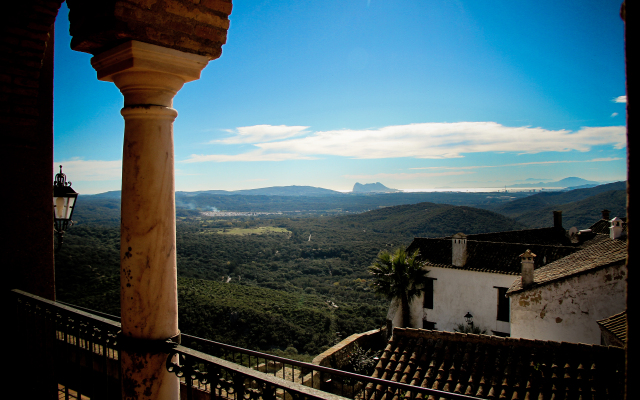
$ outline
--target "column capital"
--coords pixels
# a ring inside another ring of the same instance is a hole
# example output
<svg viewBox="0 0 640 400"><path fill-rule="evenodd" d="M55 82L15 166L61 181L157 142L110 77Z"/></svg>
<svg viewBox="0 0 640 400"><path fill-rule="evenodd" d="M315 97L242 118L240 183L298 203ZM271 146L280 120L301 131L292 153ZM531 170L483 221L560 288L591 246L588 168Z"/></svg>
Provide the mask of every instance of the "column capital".
<svg viewBox="0 0 640 400"><path fill-rule="evenodd" d="M186 82L197 80L209 61L208 57L167 48L147 43L132 40L93 57L90 62L96 71L98 80L114 82L121 91L125 99L125 106L134 105L150 104L171 107L173 98Z"/></svg>

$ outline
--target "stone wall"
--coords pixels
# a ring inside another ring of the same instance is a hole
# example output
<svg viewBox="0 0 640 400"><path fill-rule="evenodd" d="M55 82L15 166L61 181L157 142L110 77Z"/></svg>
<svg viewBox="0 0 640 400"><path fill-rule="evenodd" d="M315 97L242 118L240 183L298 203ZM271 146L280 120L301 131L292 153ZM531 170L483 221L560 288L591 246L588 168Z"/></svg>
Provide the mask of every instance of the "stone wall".
<svg viewBox="0 0 640 400"><path fill-rule="evenodd" d="M3 171L7 176L11 193L7 203L11 210L3 221L9 233L4 240L5 252L5 278L2 283L6 293L15 287L49 299L55 299L53 259L53 224L52 201L53 167L53 41L54 23L62 0L21 0L4 4L0 19L0 123L5 159Z"/></svg>
<svg viewBox="0 0 640 400"><path fill-rule="evenodd" d="M376 329L367 332L354 334L348 337L324 352L315 357L312 362L314 364L331 368L340 369L346 362L356 345L364 349L378 348L382 348L386 337L385 330Z"/></svg>
<svg viewBox="0 0 640 400"><path fill-rule="evenodd" d="M511 298L511 336L531 339L601 344L601 331L596 321L617 314L625 309L625 281L628 269L623 265L615 265L596 271L571 277L561 281L551 283L514 294Z"/></svg>

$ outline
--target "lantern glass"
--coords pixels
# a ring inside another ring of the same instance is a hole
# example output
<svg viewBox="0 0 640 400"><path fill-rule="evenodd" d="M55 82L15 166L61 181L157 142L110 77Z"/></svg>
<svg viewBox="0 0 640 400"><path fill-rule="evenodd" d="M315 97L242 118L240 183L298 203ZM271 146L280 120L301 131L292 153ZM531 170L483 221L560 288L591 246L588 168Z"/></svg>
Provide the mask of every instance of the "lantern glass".
<svg viewBox="0 0 640 400"><path fill-rule="evenodd" d="M78 194L67 194L64 196L53 197L54 203L54 219L71 219L75 202Z"/></svg>
<svg viewBox="0 0 640 400"><path fill-rule="evenodd" d="M62 173L62 166L60 166L60 173L56 174L53 189L53 206L55 229L60 235L66 230L70 223L78 193L71 188L71 182L66 182L66 175Z"/></svg>

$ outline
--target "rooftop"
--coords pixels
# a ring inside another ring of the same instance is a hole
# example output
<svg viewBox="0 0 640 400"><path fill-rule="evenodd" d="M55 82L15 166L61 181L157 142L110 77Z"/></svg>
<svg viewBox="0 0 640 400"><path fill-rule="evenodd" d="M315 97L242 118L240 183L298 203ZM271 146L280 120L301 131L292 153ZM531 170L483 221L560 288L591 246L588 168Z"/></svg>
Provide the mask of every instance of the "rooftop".
<svg viewBox="0 0 640 400"><path fill-rule="evenodd" d="M404 328L396 328L376 368L373 377L419 386L485 398L516 399L577 398L582 395L586 398L619 399L623 397L625 356L624 349L617 347L544 341Z"/></svg>
<svg viewBox="0 0 640 400"><path fill-rule="evenodd" d="M606 330L616 337L620 342L626 344L627 340L627 315L626 310L622 312L614 315L604 319L597 321L601 328Z"/></svg>
<svg viewBox="0 0 640 400"><path fill-rule="evenodd" d="M520 274L521 268L521 261L519 255L529 249L537 255L535 262L535 269L545 264L559 259L577 251L577 247L561 245L531 244L526 242L522 243L499 242L470 240L474 235L469 235L467 242L467 261L463 267L452 266L452 240L447 238L415 238L409 247L408 253L420 249L420 259L428 266L496 273L514 275Z"/></svg>
<svg viewBox="0 0 640 400"><path fill-rule="evenodd" d="M593 233L609 235L610 231L610 226L611 224L610 219L601 219L595 223L591 226L589 228ZM623 221L622 226L622 232L626 235L627 231L627 227L626 218L619 218Z"/></svg>
<svg viewBox="0 0 640 400"><path fill-rule="evenodd" d="M571 245L571 242L566 235L565 230L553 227L545 227L547 228L526 229L514 231L508 231L466 235L468 240L473 240L481 242L520 243L524 243L546 245Z"/></svg>
<svg viewBox="0 0 640 400"><path fill-rule="evenodd" d="M559 280L605 267L609 265L624 265L626 260L627 250L627 244L626 240L611 239L603 235L596 235L600 237L598 242L580 250L563 258L534 270L534 287L550 282ZM521 276L514 281L508 292L510 294L523 290ZM538 251L532 249L533 252L537 254L536 261L539 257Z"/></svg>

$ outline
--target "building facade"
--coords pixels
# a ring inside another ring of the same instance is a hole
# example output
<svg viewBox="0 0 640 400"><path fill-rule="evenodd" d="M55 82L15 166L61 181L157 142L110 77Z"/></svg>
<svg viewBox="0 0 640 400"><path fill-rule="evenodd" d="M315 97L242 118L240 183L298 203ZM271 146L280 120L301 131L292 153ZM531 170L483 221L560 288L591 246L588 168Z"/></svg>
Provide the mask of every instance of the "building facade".
<svg viewBox="0 0 640 400"><path fill-rule="evenodd" d="M602 336L598 321L619 313L625 309L627 268L625 262L627 255L626 236L619 236L622 231L621 220L615 217L611 222L611 237L596 233L597 242L575 253L535 270L532 281L527 282L520 278L515 281L507 293L511 301L511 335L520 338L602 344Z"/></svg>
<svg viewBox="0 0 640 400"><path fill-rule="evenodd" d="M461 233L446 238L416 238L408 248L408 252L419 251L419 257L424 266L429 272L430 284L425 290L425 294L411 303L411 327L452 331L467 323L465 315L472 316L474 326L487 333L499 336L510 336L510 299L505 295L521 271L521 261L519 256L528 249L534 249L540 256L535 262L536 268L575 252L580 244L572 243L566 232L561 225L561 219L558 213L556 226L548 228L469 235ZM391 326L398 326L399 320L397 303L392 303L388 316Z"/></svg>

